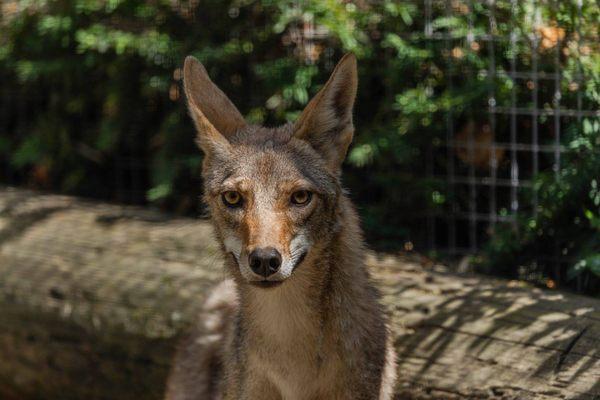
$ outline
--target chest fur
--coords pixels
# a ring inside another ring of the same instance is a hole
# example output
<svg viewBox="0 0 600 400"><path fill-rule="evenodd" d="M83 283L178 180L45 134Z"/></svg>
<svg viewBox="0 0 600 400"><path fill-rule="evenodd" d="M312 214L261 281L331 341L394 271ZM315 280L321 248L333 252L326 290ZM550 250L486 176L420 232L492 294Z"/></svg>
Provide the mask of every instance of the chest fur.
<svg viewBox="0 0 600 400"><path fill-rule="evenodd" d="M286 399L294 400L310 399L322 391L323 382L331 381L331 377L342 367L335 350L336 346L332 345L328 319L323 309L310 307L310 300L297 296L289 296L278 301L262 302L259 307L252 307L252 313L246 316L248 320L247 344L246 348L249 371L256 371L275 386Z"/></svg>
<svg viewBox="0 0 600 400"><path fill-rule="evenodd" d="M336 381L336 376L343 371L343 366L338 355L329 347L323 347L322 338L310 335L291 338L285 342L280 342L261 348L251 346L248 350L248 366L254 371L260 371L261 377L267 380L274 385L286 400L300 400L318 398L318 394L323 392L331 383Z"/></svg>

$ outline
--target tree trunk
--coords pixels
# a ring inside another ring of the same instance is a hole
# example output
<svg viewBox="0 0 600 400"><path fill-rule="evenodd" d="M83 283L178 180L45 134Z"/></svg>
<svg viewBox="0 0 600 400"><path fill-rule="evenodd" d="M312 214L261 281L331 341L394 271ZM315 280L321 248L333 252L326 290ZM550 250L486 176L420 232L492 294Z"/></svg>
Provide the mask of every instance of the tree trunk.
<svg viewBox="0 0 600 400"><path fill-rule="evenodd" d="M0 399L161 399L175 343L193 319L209 287L223 278L219 252L207 221L173 218L149 210L90 202L63 196L47 195L0 187ZM371 254L367 260L385 295L384 300L391 313L398 354L398 399L600 399L600 301L564 293L530 288L518 283L473 276L452 275L439 266L424 266L415 261Z"/></svg>

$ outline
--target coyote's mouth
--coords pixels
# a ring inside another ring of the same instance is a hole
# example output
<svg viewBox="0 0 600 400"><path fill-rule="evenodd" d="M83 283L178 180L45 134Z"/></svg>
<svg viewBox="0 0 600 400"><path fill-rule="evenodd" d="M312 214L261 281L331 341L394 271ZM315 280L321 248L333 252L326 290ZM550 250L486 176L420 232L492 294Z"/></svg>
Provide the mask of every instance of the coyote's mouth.
<svg viewBox="0 0 600 400"><path fill-rule="evenodd" d="M260 281L250 281L249 283L253 285L254 286L261 288L271 288L276 287L282 284L284 282L282 281L271 281L264 280Z"/></svg>

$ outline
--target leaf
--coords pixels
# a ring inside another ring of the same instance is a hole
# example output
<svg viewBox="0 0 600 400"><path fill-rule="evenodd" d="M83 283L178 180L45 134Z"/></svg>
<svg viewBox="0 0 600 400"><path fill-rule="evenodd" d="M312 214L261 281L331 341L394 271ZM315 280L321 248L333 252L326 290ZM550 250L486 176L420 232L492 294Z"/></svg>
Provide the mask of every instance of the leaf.
<svg viewBox="0 0 600 400"><path fill-rule="evenodd" d="M25 137L25 139L18 148L16 152L12 155L11 162L13 166L19 168L35 162L40 158L43 151L43 146L41 138L38 135Z"/></svg>
<svg viewBox="0 0 600 400"><path fill-rule="evenodd" d="M171 184L166 183L162 183L152 188L148 191L146 196L149 201L154 202L165 198L171 194L172 188Z"/></svg>
<svg viewBox="0 0 600 400"><path fill-rule="evenodd" d="M596 254L592 256L591 256L586 259L587 263L587 267L589 271L596 275L600 277L600 254Z"/></svg>
<svg viewBox="0 0 600 400"><path fill-rule="evenodd" d="M587 257L577 262L574 266L569 269L568 274L568 279L571 280L580 275L585 271L588 271L595 275L600 277L600 252Z"/></svg>

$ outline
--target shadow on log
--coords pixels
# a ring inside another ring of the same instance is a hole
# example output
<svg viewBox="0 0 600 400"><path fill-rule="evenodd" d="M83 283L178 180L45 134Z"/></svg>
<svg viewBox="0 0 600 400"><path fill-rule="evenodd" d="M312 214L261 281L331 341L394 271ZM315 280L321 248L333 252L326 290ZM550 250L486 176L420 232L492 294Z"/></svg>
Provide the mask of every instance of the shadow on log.
<svg viewBox="0 0 600 400"><path fill-rule="evenodd" d="M172 218L148 210L82 201L75 198L0 188L0 399L161 399L175 343L192 321L209 287L223 279L219 251L206 221ZM436 266L427 268L407 260L369 255L368 262L385 295L385 301L391 313L399 359L398 399L568 399L591 400L600 398L600 300L524 287L518 283L473 276L455 276Z"/></svg>

